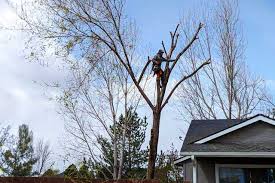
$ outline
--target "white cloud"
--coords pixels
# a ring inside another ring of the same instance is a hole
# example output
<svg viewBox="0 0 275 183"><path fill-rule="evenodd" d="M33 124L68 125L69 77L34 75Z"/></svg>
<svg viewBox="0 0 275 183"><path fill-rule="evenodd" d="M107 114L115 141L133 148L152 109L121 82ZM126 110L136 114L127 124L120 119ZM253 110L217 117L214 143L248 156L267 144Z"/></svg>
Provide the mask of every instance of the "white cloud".
<svg viewBox="0 0 275 183"><path fill-rule="evenodd" d="M7 1L2 0L0 3L0 7L1 13L0 11L1 16L0 20L0 24L11 25L16 21L16 16L13 11L9 8L6 2Z"/></svg>
<svg viewBox="0 0 275 183"><path fill-rule="evenodd" d="M40 83L45 82L49 83L59 81L64 78L64 73L59 70L55 64L45 68L37 63L30 62L24 58L24 35L18 31L14 31L0 30L0 124L6 125L9 124L12 126L12 132L16 133L18 125L23 123L28 124L34 133L35 139L42 138L49 140L56 153L62 152L59 148L58 140L61 136L64 130L64 124L62 119L57 113L58 106L55 102L48 99L49 95L53 96L58 93L53 89L47 92L46 88L41 86ZM12 25L16 20L16 16L3 1L0 1L0 24L7 26Z"/></svg>

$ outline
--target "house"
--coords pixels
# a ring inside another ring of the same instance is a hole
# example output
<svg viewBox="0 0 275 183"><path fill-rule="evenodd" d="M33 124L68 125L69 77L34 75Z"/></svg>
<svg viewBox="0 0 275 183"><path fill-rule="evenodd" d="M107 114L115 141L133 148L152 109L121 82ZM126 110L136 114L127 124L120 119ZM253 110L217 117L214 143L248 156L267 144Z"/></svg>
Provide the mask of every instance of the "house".
<svg viewBox="0 0 275 183"><path fill-rule="evenodd" d="M181 153L181 157L175 161L175 165L182 166L185 175L184 180L196 183L275 183L275 120L263 115L257 115L248 119L237 119L229 120L225 119L219 120L193 120L191 123L182 146Z"/></svg>

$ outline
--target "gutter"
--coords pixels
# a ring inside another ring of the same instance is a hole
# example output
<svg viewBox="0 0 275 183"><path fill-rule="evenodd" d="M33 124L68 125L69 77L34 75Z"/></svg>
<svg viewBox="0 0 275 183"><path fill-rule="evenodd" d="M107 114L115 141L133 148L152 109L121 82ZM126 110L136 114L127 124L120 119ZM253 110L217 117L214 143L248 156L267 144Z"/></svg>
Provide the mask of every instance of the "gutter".
<svg viewBox="0 0 275 183"><path fill-rule="evenodd" d="M180 155L184 156L188 156L205 157L257 157L266 158L275 157L275 152L181 152Z"/></svg>

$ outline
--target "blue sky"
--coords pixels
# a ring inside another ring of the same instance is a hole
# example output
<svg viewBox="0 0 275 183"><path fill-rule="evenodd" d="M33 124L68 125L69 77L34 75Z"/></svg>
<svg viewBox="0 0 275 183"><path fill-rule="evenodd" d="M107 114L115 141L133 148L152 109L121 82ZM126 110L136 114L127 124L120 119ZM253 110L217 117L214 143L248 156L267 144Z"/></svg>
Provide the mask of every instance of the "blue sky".
<svg viewBox="0 0 275 183"><path fill-rule="evenodd" d="M62 79L62 75L59 70L54 70L49 67L42 67L35 63L30 63L24 59L22 52L24 48L22 39L20 35L10 35L6 32L0 32L0 39L0 122L7 124L11 124L14 128L19 124L26 123L33 129L35 136L49 140L56 151L60 144L58 141L62 136L64 129L64 123L57 112L57 106L45 96L44 88L33 82L34 80L50 82L58 79ZM252 71L273 83L273 89L275 92L275 60L274 56L275 52L275 22L275 0L240 0L240 17L243 24L244 35L247 41L246 58L246 62ZM136 0L129 0L126 7L129 16L135 20L139 28L141 41L153 51L151 57L160 48L162 40L169 40L169 31L173 30L184 12L189 10L196 5L201 4L202 0ZM183 131L186 131L188 125L180 120L176 119L170 105L170 107L163 112L160 133L160 149L167 149L173 142L178 149L182 143L177 137L184 136ZM16 19L5 3L5 1L0 0L0 23L11 23ZM150 116L151 114L147 111L145 115ZM214 2L214 0L207 0L207 2Z"/></svg>
<svg viewBox="0 0 275 183"><path fill-rule="evenodd" d="M240 18L243 24L244 35L248 42L245 57L246 55L246 61L252 71L260 75L267 80L275 80L274 67L275 69L275 34L274 36L275 28L275 1L271 0L240 0ZM203 2L202 0L174 0L170 1L164 0L140 0L136 1L129 1L127 8L130 17L134 18L141 32L142 41L147 42L151 46L153 50L157 50L161 45L161 40L167 40L169 37L169 31L173 30L184 12L190 10ZM215 2L215 0L207 0L211 3Z"/></svg>
<svg viewBox="0 0 275 183"><path fill-rule="evenodd" d="M247 43L246 45L245 60L250 70L264 79L269 81L270 89L275 93L275 34L275 0L240 0L239 9L240 7L240 19L243 26L243 33ZM132 0L127 3L126 10L130 17L134 19L140 31L140 36L142 44L146 45L145 49L149 46L152 56L161 46L161 40L169 41L169 31L174 30L179 21L184 13L194 9L202 4L215 3L216 0L150 0ZM174 143L178 149L182 145L178 138L180 136L184 136L188 126L189 125L176 118L172 104L163 112L161 124L159 149L167 149L170 144Z"/></svg>

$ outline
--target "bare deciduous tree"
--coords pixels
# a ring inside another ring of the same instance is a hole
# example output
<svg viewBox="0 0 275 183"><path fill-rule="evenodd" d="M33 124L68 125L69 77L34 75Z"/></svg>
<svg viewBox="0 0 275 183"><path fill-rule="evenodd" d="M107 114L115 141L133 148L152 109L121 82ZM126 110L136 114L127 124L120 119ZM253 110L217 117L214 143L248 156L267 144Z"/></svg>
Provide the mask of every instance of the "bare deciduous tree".
<svg viewBox="0 0 275 183"><path fill-rule="evenodd" d="M195 119L210 119L225 118L229 119L236 118L245 118L259 112L267 109L269 104L265 102L268 98L265 88L265 82L261 78L257 77L249 72L244 60L245 42L242 31L241 23L239 19L238 1L221 0L216 7L215 12L208 17L204 17L208 23L204 37L205 42L201 42L196 46L189 50L187 56L192 69L197 66L197 60L204 58L205 50L212 56L212 63L207 67L203 68L203 71L191 78L185 83L181 87L178 94L181 103L179 108L182 115L186 120Z"/></svg>
<svg viewBox="0 0 275 183"><path fill-rule="evenodd" d="M199 66L180 78L171 75L176 68L176 66L183 56L195 42L199 38L199 34L203 27L201 23L195 26L193 35L190 37L182 37L178 32L178 25L175 31L170 33L170 44L167 50L164 43L162 43L166 59L169 60L174 59L173 63L166 62L165 67L165 78L161 88L160 85L160 78L156 79L156 101L152 100L142 87L148 66L151 62L150 58L144 63L142 62L138 63L133 54L137 48L136 42L136 31L135 26L131 20L125 15L124 8L125 4L123 0L89 0L85 1L79 0L40 0L26 4L19 9L19 17L25 22L25 30L31 33L32 37L38 38L43 44L42 50L46 47L54 47L56 49L55 54L66 56L75 56L77 59L84 58L91 62L92 68L94 67L94 58L101 58L105 53L115 58L116 63L123 66L123 69L130 78L132 83L146 102L151 110L153 115L153 123L151 131L147 177L149 179L154 178L157 151L159 135L160 120L162 111L169 101L178 87L185 81L193 76L206 65L210 63L210 59L202 60L199 62ZM174 79L175 83L168 92L167 88L170 77ZM179 39L182 39L186 45L182 47L178 45ZM45 19L33 15L40 15L42 12ZM67 104L72 106L71 110L76 110L74 104ZM105 110L99 103L100 109L104 114ZM98 113L93 117L99 120ZM79 121L77 116L72 117ZM39 50L39 55L41 54L41 50ZM32 50L32 55L35 55ZM110 71L113 68L109 67ZM78 122L83 124L83 121Z"/></svg>
<svg viewBox="0 0 275 183"><path fill-rule="evenodd" d="M136 97L135 87L129 82L129 75L122 69L121 65L117 64L113 58L107 55L100 58L100 62L91 70L91 66L90 63L75 63L72 70L73 74L69 87L65 88L64 96L59 99L62 105L62 112L66 119L66 130L73 139L69 139L66 145L66 149L78 156L79 154L85 157L85 156L93 160L93 162L103 164L103 159L108 160L111 165L112 169L106 165L104 168L112 175L113 179L120 179L122 174L125 142L125 135L126 127L129 117L127 111L131 105L136 109L139 103L140 97ZM102 136L107 137L113 142L112 147L114 153L111 159L103 154L99 141ZM118 122L119 114L123 113L126 117L124 122L122 142L119 142L116 131L116 126ZM114 127L114 132L112 132L110 126Z"/></svg>
<svg viewBox="0 0 275 183"><path fill-rule="evenodd" d="M52 166L51 159L51 152L49 143L42 141L44 140L39 140L35 148L35 153L37 160L35 167L34 173L38 175L40 175L51 166Z"/></svg>

